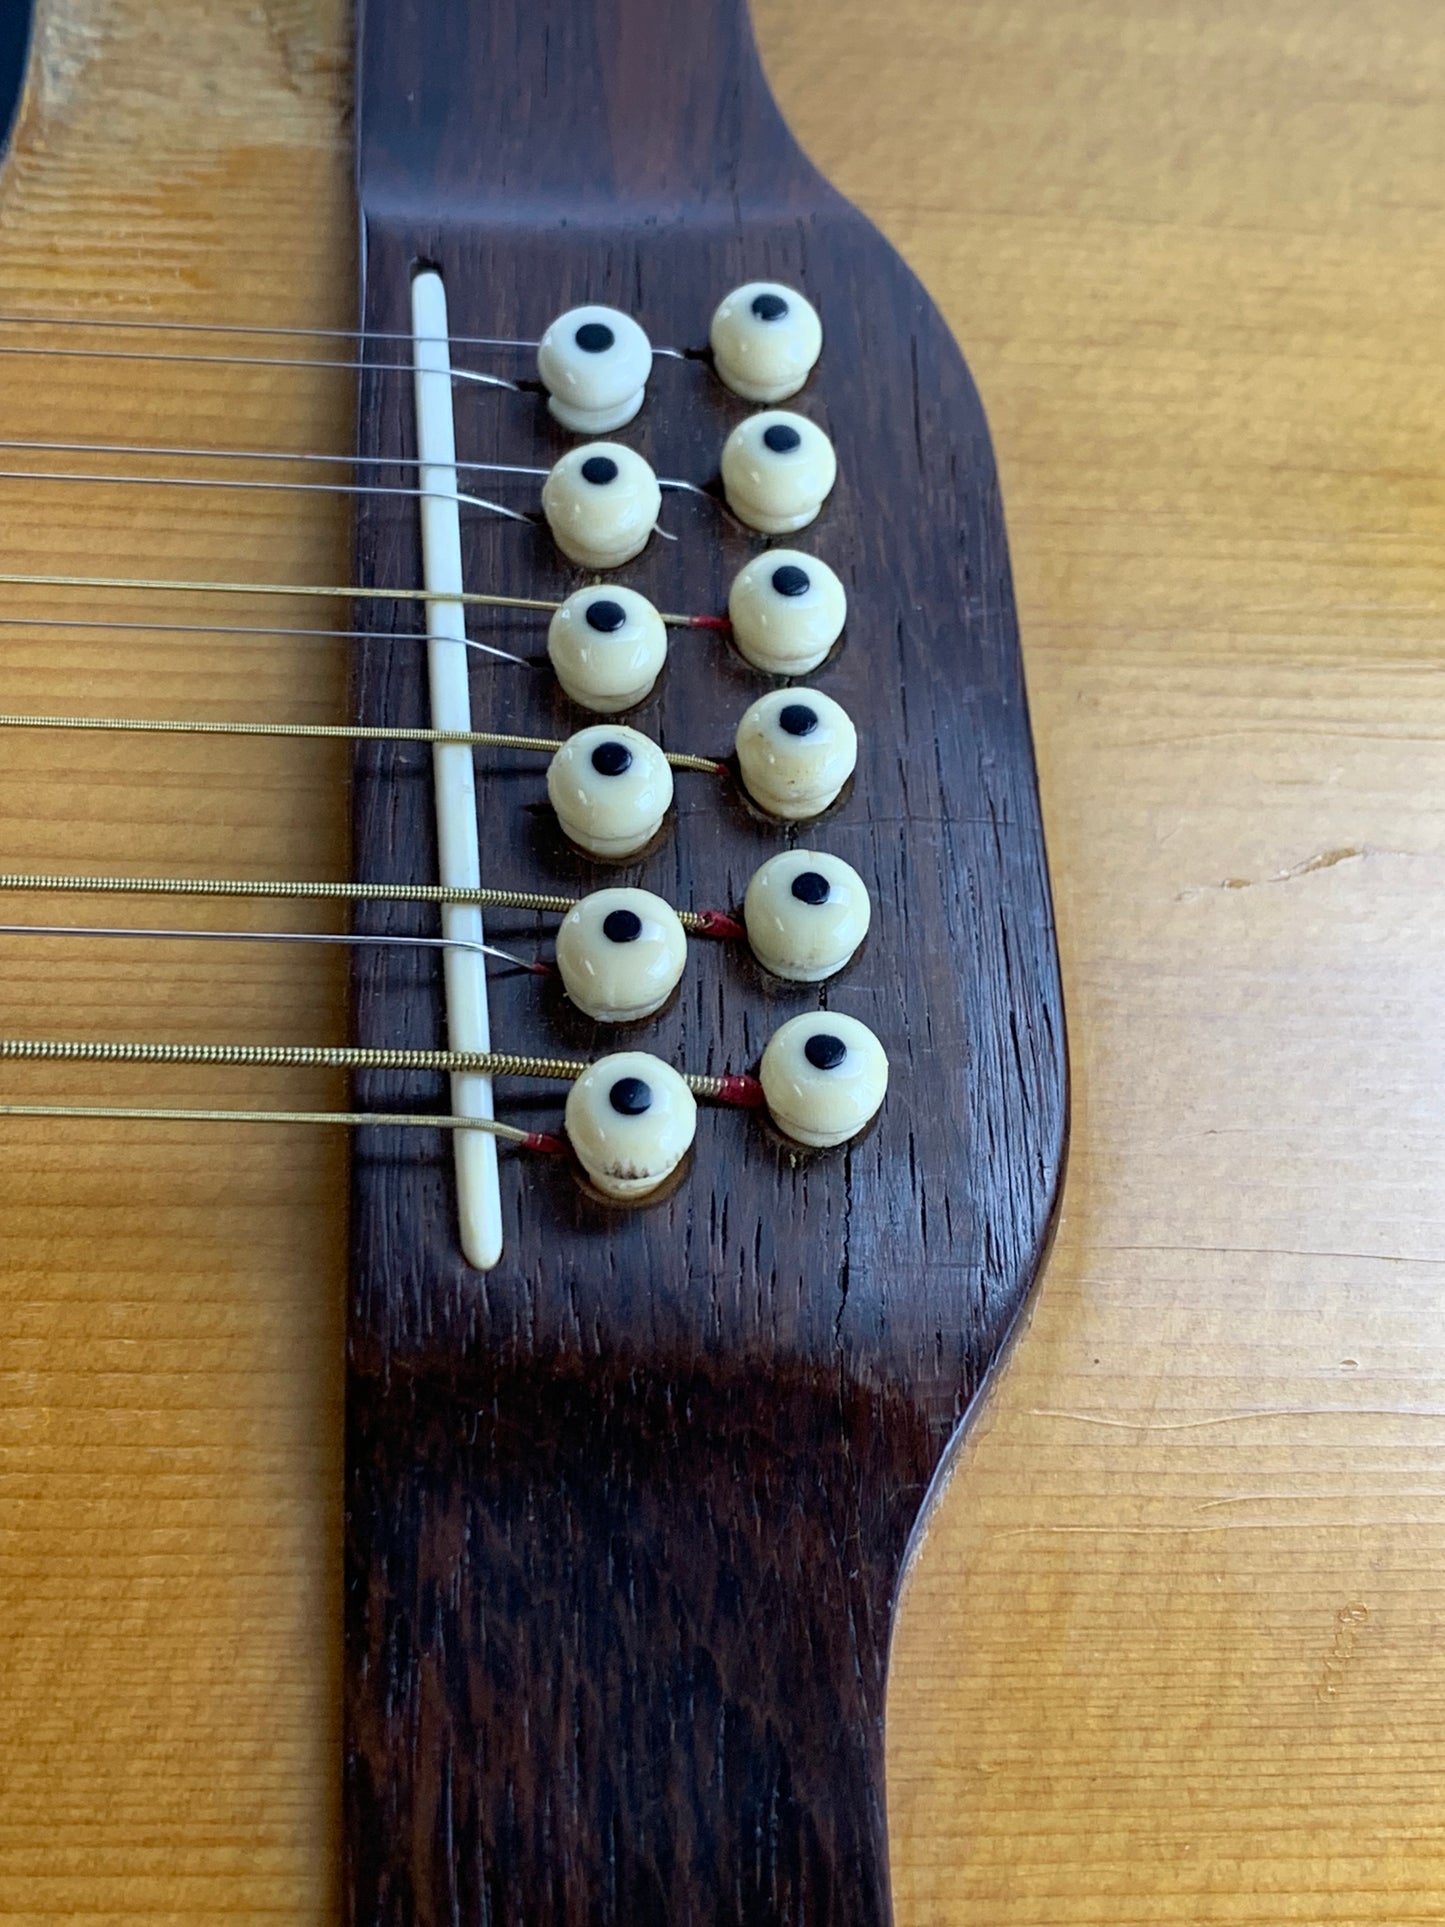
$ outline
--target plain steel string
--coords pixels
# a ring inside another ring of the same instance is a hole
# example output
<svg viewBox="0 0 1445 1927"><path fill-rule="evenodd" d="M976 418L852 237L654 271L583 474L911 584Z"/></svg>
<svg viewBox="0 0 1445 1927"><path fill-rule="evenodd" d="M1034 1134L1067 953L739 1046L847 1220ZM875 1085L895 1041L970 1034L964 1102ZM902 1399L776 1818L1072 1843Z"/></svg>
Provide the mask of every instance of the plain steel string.
<svg viewBox="0 0 1445 1927"><path fill-rule="evenodd" d="M0 924L0 937L82 937L94 939L138 939L213 942L288 943L358 947L391 947L470 951L502 960L530 974L552 976L551 966L528 960L489 942L445 936L289 931L255 931L210 928Z"/></svg>
<svg viewBox="0 0 1445 1927"><path fill-rule="evenodd" d="M0 1103L0 1118L179 1122L189 1125L197 1123L248 1123L337 1125L352 1128L391 1127L482 1131L528 1150L564 1154L569 1148L564 1140L544 1132L528 1132L493 1119L471 1118L445 1114L219 1109L148 1106L98 1106Z"/></svg>
<svg viewBox="0 0 1445 1927"><path fill-rule="evenodd" d="M314 357L246 356L183 352L76 347L0 342L0 356L138 363L154 363L350 372L411 373L410 364L375 362ZM523 392L516 383L475 370L455 368L450 372L453 380L516 393Z"/></svg>
<svg viewBox="0 0 1445 1927"><path fill-rule="evenodd" d="M0 627L169 634L386 642L410 640L425 642L423 632L344 629L268 627L264 625L213 625L36 616L0 616ZM464 639L466 648L533 669L540 668L541 663L470 637Z"/></svg>
<svg viewBox="0 0 1445 1927"><path fill-rule="evenodd" d="M245 324L174 322L151 319L28 316L0 313L0 326L40 327L244 336L302 340L379 341L412 343L419 338L403 331L301 328ZM537 350L541 341L454 334L449 338L452 346ZM652 347L653 356L684 361L702 358L701 351L688 351L667 347Z"/></svg>
<svg viewBox="0 0 1445 1927"><path fill-rule="evenodd" d="M291 584L157 578L116 577L0 571L0 586L56 587L123 592L227 594L424 603L436 598L425 587ZM521 609L552 613L562 606L554 600L500 595L486 592L464 591L452 599L467 607ZM717 630L731 627L725 617L660 612L662 620L671 626Z"/></svg>
<svg viewBox="0 0 1445 1927"><path fill-rule="evenodd" d="M0 480L52 481L85 484L127 484L133 486L176 486L197 488L337 493L358 496L400 496L430 500L430 491L393 485L215 477L127 475L29 469L0 471ZM154 448L143 445L47 444L0 440L0 447L73 452L124 453L142 457L179 454L195 460L215 459L260 461L281 460L343 462L352 458L329 455ZM550 469L528 465L472 462L455 465L470 472L547 479ZM726 505L704 487L681 478L658 477L656 486L697 496L734 521ZM532 525L535 517L463 491L454 498L462 505ZM418 467L417 457L398 457L394 465ZM657 525L654 532L668 541L679 538ZM392 458L375 457L370 461L393 466Z"/></svg>

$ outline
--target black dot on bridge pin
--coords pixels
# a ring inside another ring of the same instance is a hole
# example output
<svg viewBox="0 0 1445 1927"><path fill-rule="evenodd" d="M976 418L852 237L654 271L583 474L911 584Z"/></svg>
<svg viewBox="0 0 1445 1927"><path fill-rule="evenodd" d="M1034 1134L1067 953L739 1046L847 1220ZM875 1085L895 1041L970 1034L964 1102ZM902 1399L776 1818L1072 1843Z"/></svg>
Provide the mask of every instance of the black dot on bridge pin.
<svg viewBox="0 0 1445 1927"><path fill-rule="evenodd" d="M637 1077L625 1077L616 1081L610 1088L609 1101L612 1108L621 1115L637 1116L646 1112L652 1105L652 1091L645 1081Z"/></svg>
<svg viewBox="0 0 1445 1927"><path fill-rule="evenodd" d="M791 893L795 899L812 907L817 907L827 902L830 894L830 886L826 877L816 871L805 871L796 876L791 885Z"/></svg>
<svg viewBox="0 0 1445 1927"><path fill-rule="evenodd" d="M589 627L600 634L613 634L625 625L626 615L621 605L615 601L607 598L600 598L587 605L585 619Z"/></svg>
<svg viewBox="0 0 1445 1927"><path fill-rule="evenodd" d="M591 760L594 770L600 775L614 777L624 774L631 766L633 759L631 750L622 742L611 740L597 745L592 752Z"/></svg>
<svg viewBox="0 0 1445 1927"><path fill-rule="evenodd" d="M590 484L600 486L609 484L617 478L619 472L617 463L610 457L598 455L590 457L582 464L581 471L582 477Z"/></svg>
<svg viewBox="0 0 1445 1927"><path fill-rule="evenodd" d="M803 737L809 734L818 726L817 712L807 705L800 703L789 703L780 710L778 718L780 728L787 734L794 737Z"/></svg>
<svg viewBox="0 0 1445 1927"><path fill-rule="evenodd" d="M609 941L620 944L632 943L640 937L643 927L641 918L633 911L623 908L612 910L605 918L602 926L604 934Z"/></svg>
<svg viewBox="0 0 1445 1927"><path fill-rule="evenodd" d="M804 1054L810 1064L818 1070L829 1071L839 1067L848 1053L842 1038L832 1033L820 1032L810 1035L804 1046Z"/></svg>
<svg viewBox="0 0 1445 1927"><path fill-rule="evenodd" d="M615 342L614 331L604 323L593 321L581 325L576 331L574 338L577 346L587 354L601 354L612 348Z"/></svg>
<svg viewBox="0 0 1445 1927"><path fill-rule="evenodd" d="M771 577L771 583L775 592L784 597L795 598L807 593L811 585L810 577L802 567L794 564L784 564L775 569Z"/></svg>
<svg viewBox="0 0 1445 1927"><path fill-rule="evenodd" d="M751 304L751 311L756 318L764 322L773 322L784 318L789 312L789 305L783 297L775 293L765 292L755 296Z"/></svg>
<svg viewBox="0 0 1445 1927"><path fill-rule="evenodd" d="M800 448L802 438L798 430L786 423L775 423L767 427L763 434L763 440L766 447L774 454L788 454Z"/></svg>

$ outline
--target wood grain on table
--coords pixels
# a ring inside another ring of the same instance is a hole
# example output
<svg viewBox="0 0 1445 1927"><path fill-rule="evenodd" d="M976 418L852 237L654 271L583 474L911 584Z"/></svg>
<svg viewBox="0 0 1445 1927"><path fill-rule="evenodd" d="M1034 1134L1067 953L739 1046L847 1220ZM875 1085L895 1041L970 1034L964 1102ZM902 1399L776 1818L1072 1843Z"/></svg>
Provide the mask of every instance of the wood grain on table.
<svg viewBox="0 0 1445 1927"><path fill-rule="evenodd" d="M1439 353L1445 183L1445 39L1426 0L1384 0L1364 17L1317 0L1196 6L762 0L758 33L778 93L811 153L911 257L955 326L989 405L1007 497L1063 947L1074 1081L1073 1152L1062 1224L1036 1309L966 1447L912 1577L895 1654L891 1741L895 1884L903 1927L1431 1921L1445 1908L1445 1805L1436 1758L1445 1706L1443 1209L1445 384ZM343 1144L312 1134L0 1125L0 1921L328 1920L336 1905ZM204 0L48 0L27 116L0 185L3 309L347 326L352 321L345 24L331 0L216 9ZM41 739L7 738L0 780L5 867L345 875L344 757L303 747ZM0 951L0 1023L6 1032L340 1039L342 965L278 951L195 955L29 942ZM0 482L5 569L227 573L318 581L347 566L344 500L196 497ZM334 719L344 708L343 645L4 631L6 708ZM185 439L345 448L349 378L0 358L0 433L68 440ZM95 1095L94 1074L14 1067L12 1098ZM281 1082L235 1078L236 1101L282 1101ZM174 1072L166 1093L203 1102L216 1082ZM285 1096L327 1102L338 1088L296 1076Z"/></svg>

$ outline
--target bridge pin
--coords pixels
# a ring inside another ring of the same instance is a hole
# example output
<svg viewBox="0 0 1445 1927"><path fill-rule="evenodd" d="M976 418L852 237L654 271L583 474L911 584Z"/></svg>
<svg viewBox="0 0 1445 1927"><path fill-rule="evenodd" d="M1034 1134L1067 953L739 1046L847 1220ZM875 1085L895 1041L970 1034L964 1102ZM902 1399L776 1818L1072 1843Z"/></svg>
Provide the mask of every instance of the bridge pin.
<svg viewBox="0 0 1445 1927"><path fill-rule="evenodd" d="M833 975L848 963L866 936L871 918L871 904L864 881L850 865L835 856L809 850L790 850L769 859L754 874L745 896L743 914L750 946L763 967L778 976L797 982L819 982Z"/></svg>
<svg viewBox="0 0 1445 1927"><path fill-rule="evenodd" d="M763 1053L759 1073L768 1110L779 1130L803 1145L822 1148L839 1145L858 1135L878 1112L887 1091L888 1059L880 1042L864 1023L836 1012L812 1012L788 1020L773 1035Z"/></svg>
<svg viewBox="0 0 1445 1927"><path fill-rule="evenodd" d="M558 546L569 559L585 567L599 570L617 568L642 552L657 522L662 497L655 473L640 455L621 444L602 442L583 445L563 456L550 471L542 487L542 510Z"/></svg>
<svg viewBox="0 0 1445 1927"><path fill-rule="evenodd" d="M611 714L634 706L648 696L666 659L667 635L661 617L648 598L627 588L590 586L569 596L552 616L548 632L547 651L563 690L576 702L598 713Z"/></svg>
<svg viewBox="0 0 1445 1927"><path fill-rule="evenodd" d="M611 433L633 419L642 405L654 355L647 334L629 316L606 306L590 305L568 310L548 327L538 347L538 374L549 395L549 410L556 420L574 432L592 435Z"/></svg>
<svg viewBox="0 0 1445 1927"><path fill-rule="evenodd" d="M646 736L626 726L593 725L570 736L553 756L547 771L547 792L563 831L573 843L590 855L620 860L644 849L660 827L673 798L673 776L662 750Z"/></svg>
<svg viewBox="0 0 1445 1927"><path fill-rule="evenodd" d="M599 890L580 900L559 925L556 942L556 961L567 996L585 1014L600 1022L623 1023L641 1020L660 1010L678 984L686 961L686 937L676 913L661 897L635 887Z"/></svg>
<svg viewBox="0 0 1445 1927"><path fill-rule="evenodd" d="M722 482L730 509L748 526L772 535L791 533L814 521L834 484L837 471L836 456L828 436L806 417L782 410L769 410L745 419L728 436L721 455Z"/></svg>
<svg viewBox="0 0 1445 1927"><path fill-rule="evenodd" d="M725 385L747 400L773 404L792 396L804 385L821 352L822 327L815 309L798 292L774 282L752 282L732 291L719 305L712 319L710 335L716 369Z"/></svg>
<svg viewBox="0 0 1445 1927"><path fill-rule="evenodd" d="M765 551L744 566L733 582L727 604L733 637L741 654L754 666L770 674L790 676L808 674L824 661L841 633L847 615L847 598L841 581L827 563L798 551L777 549Z"/></svg>
<svg viewBox="0 0 1445 1927"><path fill-rule="evenodd" d="M682 1077L668 1065L644 1052L611 1054L590 1066L573 1084L565 1106L565 1129L584 1171L598 1189L618 1201L640 1201L669 1178L690 1149L696 1133L696 1101Z"/></svg>
<svg viewBox="0 0 1445 1927"><path fill-rule="evenodd" d="M835 800L856 767L857 735L851 719L839 704L818 690L785 688L761 697L748 708L739 722L735 742L741 777L748 794L766 813L789 820L804 820L819 815Z"/></svg>

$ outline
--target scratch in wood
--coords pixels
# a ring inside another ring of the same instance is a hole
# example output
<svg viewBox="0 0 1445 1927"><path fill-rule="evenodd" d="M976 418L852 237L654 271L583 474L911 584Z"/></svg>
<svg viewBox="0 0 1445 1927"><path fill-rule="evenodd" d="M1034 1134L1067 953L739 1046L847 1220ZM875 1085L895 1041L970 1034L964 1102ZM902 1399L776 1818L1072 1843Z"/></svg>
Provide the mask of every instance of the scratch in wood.
<svg viewBox="0 0 1445 1927"><path fill-rule="evenodd" d="M1161 1523L1157 1525L1047 1523L1027 1524L988 1534L993 1539L1003 1539L1041 1535L1100 1537L1180 1537L1252 1532L1280 1534L1301 1531L1312 1534L1324 1532L1383 1532L1420 1526L1422 1520L1407 1515L1401 1518L1334 1519L1235 1521L1202 1525Z"/></svg>
<svg viewBox="0 0 1445 1927"><path fill-rule="evenodd" d="M1396 1487L1376 1492L1360 1488L1322 1492L1304 1490L1242 1494L1200 1502L1193 1510L1202 1511L1237 1505L1272 1503L1303 1504L1307 1503L1369 1501L1422 1498L1445 1499L1445 1489Z"/></svg>
<svg viewBox="0 0 1445 1927"><path fill-rule="evenodd" d="M1130 1419L1106 1414L1054 1408L1030 1408L1029 1416L1131 1431L1165 1433L1239 1424L1244 1422L1321 1417L1396 1417L1445 1418L1445 1407L1379 1406L1349 1406L1341 1405L1261 1408L1176 1420Z"/></svg>
<svg viewBox="0 0 1445 1927"><path fill-rule="evenodd" d="M1370 1619L1369 1607L1357 1602L1342 1607L1335 1615L1333 1638L1316 1685L1316 1696L1321 1699L1337 1697L1344 1680L1346 1671L1356 1654L1363 1629Z"/></svg>
<svg viewBox="0 0 1445 1927"><path fill-rule="evenodd" d="M1401 1264L1431 1266L1445 1265L1445 1257L1416 1253L1363 1252L1295 1247L1240 1247L1209 1243L1179 1244L1157 1243L1101 1243L1093 1247L1100 1252L1175 1254L1197 1256L1217 1256L1276 1257L1354 1261L1397 1265Z"/></svg>
<svg viewBox="0 0 1445 1927"><path fill-rule="evenodd" d="M1191 887L1176 894L1175 901L1187 901L1219 891L1239 891L1288 883L1347 863L1383 857L1405 858L1418 853L1365 846L1345 846L1320 852L1287 868L1261 878L1228 877L1216 883Z"/></svg>

